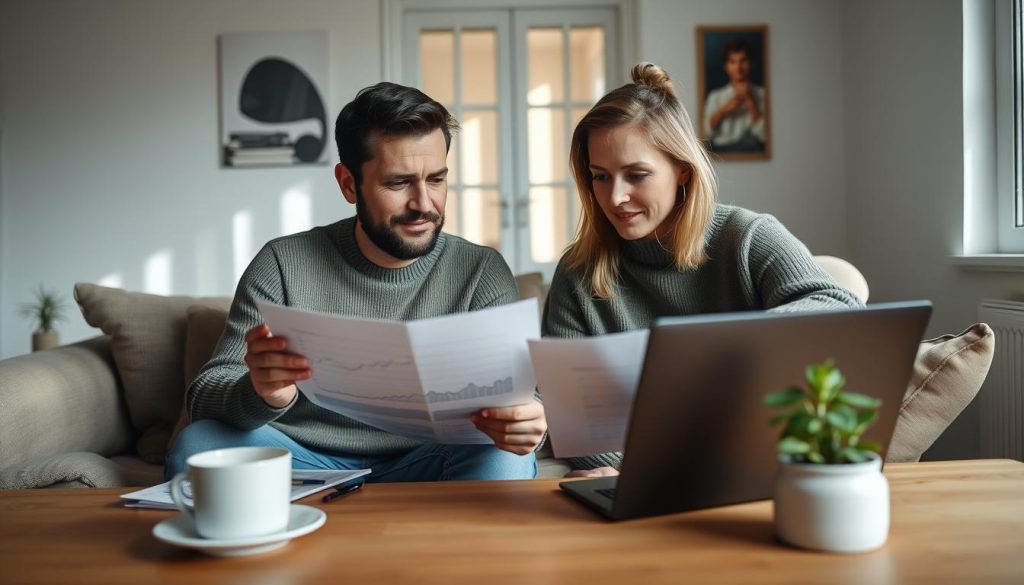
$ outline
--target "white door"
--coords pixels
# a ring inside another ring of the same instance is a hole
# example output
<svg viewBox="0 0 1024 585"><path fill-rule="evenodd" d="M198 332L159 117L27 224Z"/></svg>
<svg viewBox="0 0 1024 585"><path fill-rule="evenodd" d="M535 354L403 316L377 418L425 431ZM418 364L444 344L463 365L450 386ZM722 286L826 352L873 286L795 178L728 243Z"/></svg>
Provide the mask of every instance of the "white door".
<svg viewBox="0 0 1024 585"><path fill-rule="evenodd" d="M449 155L449 196L446 212L446 231L500 251L515 273L542 271L549 281L557 261L573 235L580 212L568 164L569 139L576 122L611 86L607 79L620 79L615 9L522 10L410 11L403 14L403 82L417 87L446 106L463 126Z"/></svg>

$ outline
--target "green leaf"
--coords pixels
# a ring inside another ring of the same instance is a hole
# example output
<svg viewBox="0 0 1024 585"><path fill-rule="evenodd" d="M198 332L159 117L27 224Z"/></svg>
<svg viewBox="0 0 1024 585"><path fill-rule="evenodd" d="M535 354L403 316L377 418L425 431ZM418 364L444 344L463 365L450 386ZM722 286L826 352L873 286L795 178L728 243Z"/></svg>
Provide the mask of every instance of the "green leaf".
<svg viewBox="0 0 1024 585"><path fill-rule="evenodd" d="M869 451L879 453L882 451L883 447L881 443L874 441L866 441L858 444L858 449L862 451Z"/></svg>
<svg viewBox="0 0 1024 585"><path fill-rule="evenodd" d="M770 426L774 426L780 423L780 422L787 421L797 413L794 412L785 412L777 415L771 418L769 422Z"/></svg>
<svg viewBox="0 0 1024 585"><path fill-rule="evenodd" d="M837 399L839 402L856 408L871 409L877 409L883 404L881 400L858 393L848 392L839 392Z"/></svg>
<svg viewBox="0 0 1024 585"><path fill-rule="evenodd" d="M852 433L856 427L856 413L846 406L842 406L827 413L826 418L830 425L834 428L847 433Z"/></svg>
<svg viewBox="0 0 1024 585"><path fill-rule="evenodd" d="M823 464L826 462L824 456L817 452L812 452L807 454L807 457L811 462L819 464Z"/></svg>
<svg viewBox="0 0 1024 585"><path fill-rule="evenodd" d="M830 369L824 376L822 382L822 394L825 402L832 402L840 393L841 389L846 382L841 372L837 369Z"/></svg>
<svg viewBox="0 0 1024 585"><path fill-rule="evenodd" d="M810 445L806 442L794 437L785 437L777 443L777 451L781 454L791 455L804 454L810 452Z"/></svg>
<svg viewBox="0 0 1024 585"><path fill-rule="evenodd" d="M839 453L839 455L852 462L857 463L867 462L870 458L856 448L848 447L843 449Z"/></svg>
<svg viewBox="0 0 1024 585"><path fill-rule="evenodd" d="M793 386L782 390L768 394L764 398L764 403L769 406L776 407L791 405L799 401L804 398L804 392L798 387Z"/></svg>
<svg viewBox="0 0 1024 585"><path fill-rule="evenodd" d="M817 418L812 418L807 424L807 432L813 435L818 433L822 430L823 424L821 420Z"/></svg>
<svg viewBox="0 0 1024 585"><path fill-rule="evenodd" d="M817 369L817 364L811 364L805 367L805 378L810 388L815 389L819 386L818 382Z"/></svg>
<svg viewBox="0 0 1024 585"><path fill-rule="evenodd" d="M878 416L877 411L873 410L867 410L865 411L861 411L857 413L857 422L858 426L862 425L869 426L874 423Z"/></svg>
<svg viewBox="0 0 1024 585"><path fill-rule="evenodd" d="M813 434L810 429L811 421L817 420L815 418L802 411L794 413L787 426L784 432L784 436L791 436L803 439L810 438Z"/></svg>

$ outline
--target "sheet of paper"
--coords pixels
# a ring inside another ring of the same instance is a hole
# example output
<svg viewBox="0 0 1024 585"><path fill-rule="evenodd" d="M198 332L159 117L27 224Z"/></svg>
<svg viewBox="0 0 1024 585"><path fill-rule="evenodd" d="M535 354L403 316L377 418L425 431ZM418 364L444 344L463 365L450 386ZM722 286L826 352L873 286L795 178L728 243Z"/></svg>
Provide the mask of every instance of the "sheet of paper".
<svg viewBox="0 0 1024 585"><path fill-rule="evenodd" d="M454 444L488 444L493 442L470 423L468 415L483 408L522 404L532 400L535 384L526 340L540 338L536 298L484 310L407 322L363 320L300 310L266 303L257 303L273 334L288 337L290 350L309 358L313 377L297 384L300 391L317 405L387 431L420 440Z"/></svg>
<svg viewBox="0 0 1024 585"><path fill-rule="evenodd" d="M308 479L324 481L320 484L306 485L293 485L290 497L292 502L312 494L358 478L371 473L370 469L358 470L293 470L292 480ZM120 496L124 502L125 507L164 509L177 509L170 496L170 482L166 482ZM187 503L192 504L189 481L183 483L183 494Z"/></svg>
<svg viewBox="0 0 1024 585"><path fill-rule="evenodd" d="M571 339L548 338L530 341L529 346L539 390L544 403L551 443L556 457L572 457L622 450L633 401L639 381L650 331L644 330L587 338Z"/></svg>

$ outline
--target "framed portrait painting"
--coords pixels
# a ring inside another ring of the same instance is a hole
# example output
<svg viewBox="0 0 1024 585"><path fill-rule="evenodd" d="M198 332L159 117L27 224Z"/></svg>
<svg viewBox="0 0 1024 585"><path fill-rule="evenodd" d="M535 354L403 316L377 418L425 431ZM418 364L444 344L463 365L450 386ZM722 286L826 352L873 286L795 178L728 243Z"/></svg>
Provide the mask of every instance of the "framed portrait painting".
<svg viewBox="0 0 1024 585"><path fill-rule="evenodd" d="M698 110L700 135L711 152L723 160L769 159L771 154L770 96L768 27L764 25L744 26L701 26L697 27L698 81Z"/></svg>

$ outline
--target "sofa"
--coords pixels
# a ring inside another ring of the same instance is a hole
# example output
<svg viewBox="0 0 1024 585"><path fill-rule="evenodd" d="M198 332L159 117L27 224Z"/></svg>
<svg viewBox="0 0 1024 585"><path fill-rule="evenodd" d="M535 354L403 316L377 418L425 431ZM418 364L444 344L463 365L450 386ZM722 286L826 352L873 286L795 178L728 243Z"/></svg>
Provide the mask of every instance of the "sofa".
<svg viewBox="0 0 1024 585"><path fill-rule="evenodd" d="M0 489L56 487L107 487L152 485L162 481L162 462L175 435L188 422L182 407L186 387L211 354L223 328L230 299L150 295L79 282L73 293L86 321L103 333L85 341L0 361ZM993 331L985 324L974 324L961 333L923 341L900 410L896 430L887 453L888 461L916 461L976 395L987 373L994 347ZM538 273L516 277L521 298L537 297L543 303L547 290ZM544 447L538 454L540 477L559 477L569 469ZM842 261L828 269L842 282L851 276L849 264ZM867 298L866 283L854 282L849 288L859 287L862 298ZM854 268L852 277L864 279Z"/></svg>

